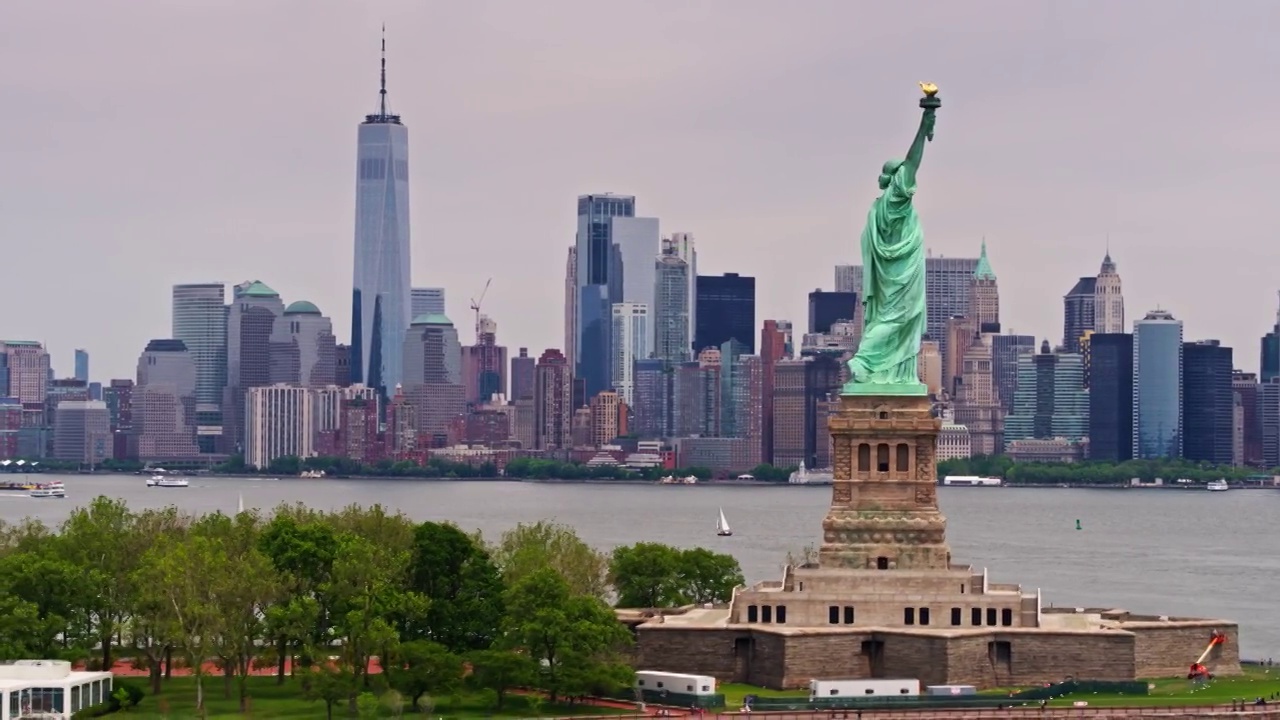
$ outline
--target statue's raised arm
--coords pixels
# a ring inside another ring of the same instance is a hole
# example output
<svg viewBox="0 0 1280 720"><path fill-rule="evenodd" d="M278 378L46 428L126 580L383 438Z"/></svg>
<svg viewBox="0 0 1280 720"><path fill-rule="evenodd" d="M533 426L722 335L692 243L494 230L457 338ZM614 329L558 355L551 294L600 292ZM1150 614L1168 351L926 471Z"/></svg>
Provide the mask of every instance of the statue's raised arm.
<svg viewBox="0 0 1280 720"><path fill-rule="evenodd" d="M919 103L923 111L919 129L905 158L904 165L911 185L915 185L915 177L922 160L925 143L932 140L936 121L936 112L942 102L937 97L938 87L932 83L920 82L920 88L925 94Z"/></svg>

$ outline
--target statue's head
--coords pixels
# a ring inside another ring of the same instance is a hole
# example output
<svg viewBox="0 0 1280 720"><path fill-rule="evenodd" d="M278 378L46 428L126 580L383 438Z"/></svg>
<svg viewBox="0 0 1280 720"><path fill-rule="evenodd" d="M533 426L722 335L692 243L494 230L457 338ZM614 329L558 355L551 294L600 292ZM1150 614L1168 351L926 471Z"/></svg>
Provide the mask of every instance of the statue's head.
<svg viewBox="0 0 1280 720"><path fill-rule="evenodd" d="M887 188L894 175L903 163L902 159L893 159L886 162L882 168L882 172L879 177L879 186L882 190Z"/></svg>

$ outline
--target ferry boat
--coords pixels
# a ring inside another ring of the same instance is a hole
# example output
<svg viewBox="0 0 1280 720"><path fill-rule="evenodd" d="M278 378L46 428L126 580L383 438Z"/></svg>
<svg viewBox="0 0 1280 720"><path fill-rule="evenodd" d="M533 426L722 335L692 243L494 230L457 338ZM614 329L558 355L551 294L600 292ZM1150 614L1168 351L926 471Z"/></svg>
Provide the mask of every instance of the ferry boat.
<svg viewBox="0 0 1280 720"><path fill-rule="evenodd" d="M808 471L804 463L802 461L797 470L792 473L788 480L788 484L809 485L831 485L834 481L832 469L822 470Z"/></svg>
<svg viewBox="0 0 1280 720"><path fill-rule="evenodd" d="M65 498L66 494L65 487L61 481L51 481L51 482L36 485L30 492L30 497L35 498Z"/></svg>
<svg viewBox="0 0 1280 720"><path fill-rule="evenodd" d="M1209 482L1206 487L1208 491L1215 492L1221 492L1229 490L1230 488L1229 484L1224 479L1220 479Z"/></svg>
<svg viewBox="0 0 1280 720"><path fill-rule="evenodd" d="M184 478L175 478L156 475L147 480L147 487L172 488L184 488L189 486L189 481Z"/></svg>
<svg viewBox="0 0 1280 720"><path fill-rule="evenodd" d="M971 476L946 476L942 481L942 485L953 487L998 487L1002 486L1002 479L998 478Z"/></svg>

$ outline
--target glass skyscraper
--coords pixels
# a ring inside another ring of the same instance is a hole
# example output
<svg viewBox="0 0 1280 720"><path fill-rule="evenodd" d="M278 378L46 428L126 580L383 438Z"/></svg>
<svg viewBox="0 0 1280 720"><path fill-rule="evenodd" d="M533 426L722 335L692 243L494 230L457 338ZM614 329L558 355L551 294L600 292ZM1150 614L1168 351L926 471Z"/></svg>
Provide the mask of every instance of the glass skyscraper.
<svg viewBox="0 0 1280 720"><path fill-rule="evenodd" d="M1090 396L1083 386L1083 359L1079 354L1051 352L1047 339L1038 354L1025 353L1017 357L1018 382L1014 396L1013 411L1006 417L1004 425L1004 439L1006 443L1016 440L1065 438L1074 441L1088 436L1089 428Z"/></svg>
<svg viewBox="0 0 1280 720"><path fill-rule="evenodd" d="M195 413L201 452L215 453L217 440L222 434L222 407L227 377L227 326L228 310L225 304L225 287L223 283L177 284L172 289L172 338L182 342L196 366Z"/></svg>
<svg viewBox="0 0 1280 720"><path fill-rule="evenodd" d="M1133 346L1133 458L1138 459L1175 458L1182 456L1182 404L1183 399L1182 324L1167 311L1154 310L1134 323Z"/></svg>
<svg viewBox="0 0 1280 720"><path fill-rule="evenodd" d="M665 251L655 262L655 305L653 309L654 343L654 357L673 363L686 362L691 358L691 330L693 323L690 319L690 307L693 300L690 279L691 269L687 262L674 253Z"/></svg>
<svg viewBox="0 0 1280 720"><path fill-rule="evenodd" d="M635 373L635 361L647 359L650 354L650 341L653 335L650 325L649 307L640 303L619 303L613 305L611 322L612 334L612 387L629 407L634 404Z"/></svg>
<svg viewBox="0 0 1280 720"><path fill-rule="evenodd" d="M1090 412L1089 419L1090 459L1116 463L1131 460L1133 451L1133 411L1134 407L1133 336L1126 333L1093 333L1089 340L1091 384L1089 390Z"/></svg>
<svg viewBox="0 0 1280 720"><path fill-rule="evenodd" d="M1231 348L1222 346L1217 340L1207 340L1185 344L1182 351L1183 389L1182 457L1191 461L1230 466L1233 462L1234 402L1234 395L1232 385L1233 353Z"/></svg>
<svg viewBox="0 0 1280 720"><path fill-rule="evenodd" d="M423 315L439 314L446 315L445 298L445 288L411 288L411 321Z"/></svg>
<svg viewBox="0 0 1280 720"><path fill-rule="evenodd" d="M379 111L366 117L358 130L358 141L352 315L352 338L350 356L352 380L377 389L383 394L402 380L402 352L406 333L411 321L408 132L399 115L388 114L386 101L385 42L384 38Z"/></svg>
<svg viewBox="0 0 1280 720"><path fill-rule="evenodd" d="M722 276L698 276L696 280L696 321L695 354L708 347L718 347L732 339L742 344L744 354L755 354L755 278L734 273L727 273Z"/></svg>
<svg viewBox="0 0 1280 720"><path fill-rule="evenodd" d="M577 203L577 231L575 245L577 304L576 319L575 376L584 383L586 398L612 388L612 305L619 303L640 303L651 309L655 306L655 258L659 251L660 238L657 218L635 218L635 198L631 196L601 194L580 196Z"/></svg>
<svg viewBox="0 0 1280 720"><path fill-rule="evenodd" d="M89 355L87 351L83 349L76 349L74 352L74 378L88 384L89 380Z"/></svg>

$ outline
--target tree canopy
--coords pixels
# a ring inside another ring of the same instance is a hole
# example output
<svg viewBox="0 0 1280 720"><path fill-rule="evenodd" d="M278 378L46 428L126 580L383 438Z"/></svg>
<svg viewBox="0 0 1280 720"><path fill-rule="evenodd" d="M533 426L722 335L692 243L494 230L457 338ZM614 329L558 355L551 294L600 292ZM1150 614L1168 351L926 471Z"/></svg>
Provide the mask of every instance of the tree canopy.
<svg viewBox="0 0 1280 720"><path fill-rule="evenodd" d="M174 508L133 510L117 499L97 498L54 529L32 520L0 525L0 651L5 657L65 659L110 669L122 656L148 671L153 692L159 693L174 659L192 669L197 706L216 691L249 711L252 670L273 667L280 684L293 676L328 715L341 704L356 714L387 688L415 708L462 690L488 693L499 707L513 687L533 687L556 697L616 691L630 685L633 671L624 660L632 635L616 618L610 598L625 606L671 606L727 600L743 575L732 556L644 542L606 554L588 545L568 526L547 522L517 525L490 544L450 523L417 522L378 506L319 512L300 505L282 505L268 515L257 513L188 515Z"/></svg>
<svg viewBox="0 0 1280 720"><path fill-rule="evenodd" d="M619 607L656 608L729 601L735 587L745 582L738 561L731 556L699 548L683 550L659 543L639 543L614 549L609 567L609 578L617 594Z"/></svg>
<svg viewBox="0 0 1280 720"><path fill-rule="evenodd" d="M1203 484L1216 479L1241 480L1258 474L1258 469L1210 465L1179 459L1130 460L1120 463L1093 461L1066 463L1015 462L1007 456L975 456L970 458L946 460L938 464L937 474L940 479L950 475L971 475L1003 478L1007 484L1031 484L1128 485L1134 479L1148 482L1161 477L1166 484L1181 479Z"/></svg>

